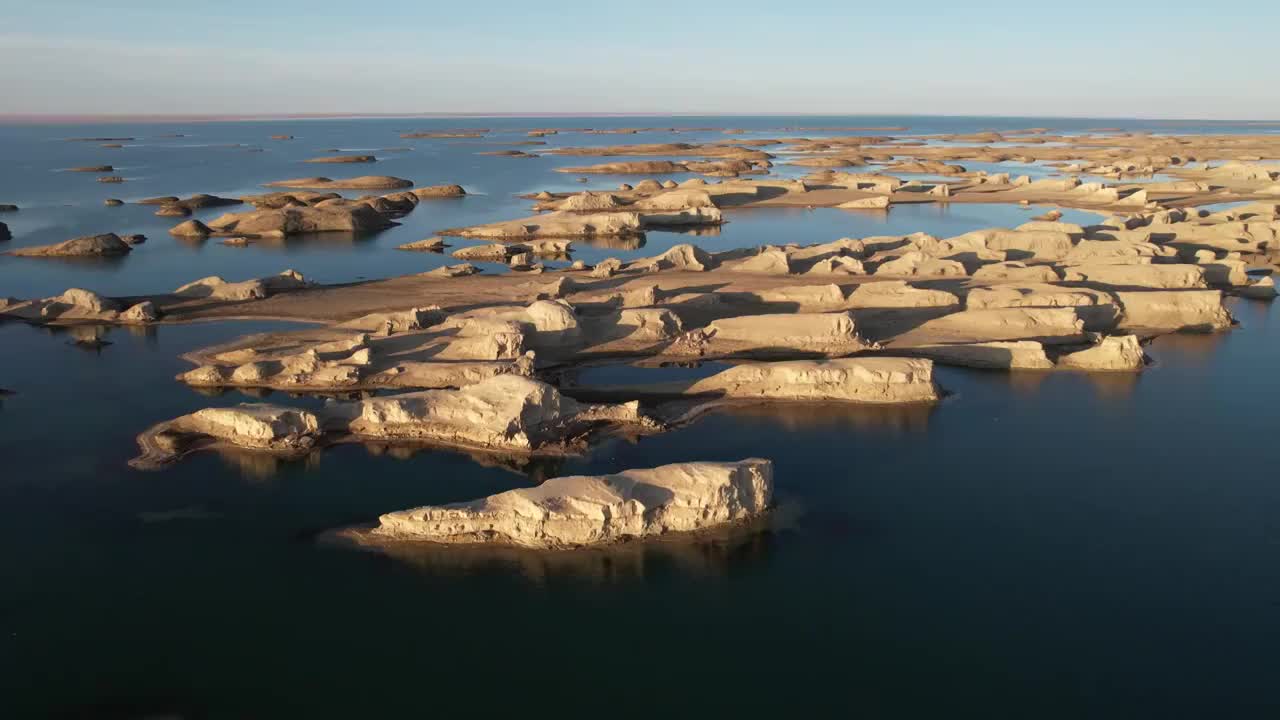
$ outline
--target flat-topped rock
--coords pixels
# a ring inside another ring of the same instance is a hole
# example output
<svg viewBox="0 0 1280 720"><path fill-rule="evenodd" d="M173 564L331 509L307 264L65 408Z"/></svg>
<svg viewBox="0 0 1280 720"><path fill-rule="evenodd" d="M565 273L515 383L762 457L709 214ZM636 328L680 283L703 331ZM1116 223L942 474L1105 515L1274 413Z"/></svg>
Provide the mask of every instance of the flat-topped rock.
<svg viewBox="0 0 1280 720"><path fill-rule="evenodd" d="M996 309L964 310L927 321L915 331L926 337L958 338L971 342L1031 340L1049 343L1064 343L1079 342L1084 338L1085 324L1074 308L1031 308L1013 307Z"/></svg>
<svg viewBox="0 0 1280 720"><path fill-rule="evenodd" d="M1222 293L1217 290L1171 290L1162 291L1118 292L1116 296L1123 310L1121 327L1142 330L1211 332L1230 328L1233 323L1233 318L1222 302Z"/></svg>
<svg viewBox="0 0 1280 720"><path fill-rule="evenodd" d="M517 489L474 501L384 514L372 530L351 531L350 536L362 543L413 542L502 544L541 549L561 549L627 541L682 532L692 532L750 519L766 511L772 502L773 468L768 460L751 459L732 463L682 463L644 470L628 470L612 475L555 477L534 488Z"/></svg>
<svg viewBox="0 0 1280 720"><path fill-rule="evenodd" d="M1201 266L1181 264L1143 264L1141 265L1086 265L1070 266L1064 269L1064 280L1070 282L1078 282L1117 287L1140 287L1158 289L1203 289L1208 287L1205 270Z"/></svg>
<svg viewBox="0 0 1280 720"><path fill-rule="evenodd" d="M457 197L461 197L466 195L465 189L462 186L454 184L446 184L416 188L410 191L420 199L450 198Z"/></svg>
<svg viewBox="0 0 1280 720"><path fill-rule="evenodd" d="M1038 341L1000 341L965 343L919 345L911 348L911 353L932 359L943 364L983 369L1004 370L1046 370L1054 368L1054 363L1047 355L1044 345Z"/></svg>
<svg viewBox="0 0 1280 720"><path fill-rule="evenodd" d="M688 333L667 351L675 354L756 356L797 353L833 356L845 355L875 347L859 335L853 316L847 312L821 313L767 314L724 318L713 321L705 328Z"/></svg>
<svg viewBox="0 0 1280 720"><path fill-rule="evenodd" d="M1082 350L1064 354L1058 359L1057 366L1062 368L1095 371L1118 371L1129 372L1141 370L1146 365L1146 357L1136 335L1102 337L1093 347Z"/></svg>
<svg viewBox="0 0 1280 720"><path fill-rule="evenodd" d="M430 237L424 239L398 245L397 249L404 250L436 252L441 252L448 247L443 238L439 237Z"/></svg>
<svg viewBox="0 0 1280 720"><path fill-rule="evenodd" d="M407 188L413 186L413 181L390 176L361 176L352 178L338 179L333 179L325 177L318 177L298 178L266 183L265 187L279 187L305 189L351 189L370 190Z"/></svg>
<svg viewBox="0 0 1280 720"><path fill-rule="evenodd" d="M875 403L933 402L939 399L940 392L933 379L932 361L925 359L881 357L865 357L824 360L808 360L741 364L712 376L688 384L682 391L687 395L708 394L720 397Z"/></svg>

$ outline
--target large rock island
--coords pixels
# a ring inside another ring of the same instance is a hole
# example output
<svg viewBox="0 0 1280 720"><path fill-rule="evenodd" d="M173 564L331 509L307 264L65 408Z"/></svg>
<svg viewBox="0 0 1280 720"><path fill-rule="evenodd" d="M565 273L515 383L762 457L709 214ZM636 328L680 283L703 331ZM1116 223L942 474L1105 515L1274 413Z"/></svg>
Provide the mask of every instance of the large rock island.
<svg viewBox="0 0 1280 720"><path fill-rule="evenodd" d="M752 519L769 509L773 491L772 462L760 458L726 463L690 462L600 476L571 476L551 479L534 488L523 488L464 503L424 507L385 514L372 529L347 529L339 534L361 545L376 545L408 541L458 544L487 543L538 549L564 549L632 540L672 533L697 531Z"/></svg>

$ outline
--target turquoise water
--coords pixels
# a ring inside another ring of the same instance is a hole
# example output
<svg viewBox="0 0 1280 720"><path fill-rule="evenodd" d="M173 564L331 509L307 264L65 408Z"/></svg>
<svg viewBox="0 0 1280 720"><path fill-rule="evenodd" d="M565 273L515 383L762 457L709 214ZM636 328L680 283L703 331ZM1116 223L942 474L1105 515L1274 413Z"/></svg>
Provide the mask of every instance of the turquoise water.
<svg viewBox="0 0 1280 720"><path fill-rule="evenodd" d="M608 441L584 457L514 468L482 464L463 454L381 446L346 445L296 463L205 453L157 474L128 469L137 431L196 408L255 399L237 391L210 398L173 382L184 351L284 324L223 322L107 332L110 344L95 353L70 346L68 334L0 323L0 410L0 532L5 582L0 597L0 717L335 717L518 712L791 715L801 711L879 717L1270 717L1280 710L1271 657L1280 635L1280 486L1274 481L1275 368L1280 360L1280 316L1271 304L1237 301L1231 305L1242 326L1226 335L1161 337L1147 349L1157 363L1137 378L938 370L949 399L932 409L779 406L715 413L688 427L633 443ZM393 558L317 544L317 533L396 509L469 499L568 473L601 473L678 461L741 459L752 455L775 460L779 511L767 529L747 535L566 556L428 551ZM84 267L0 259L0 295L46 294L75 283L100 289L170 287L213 272L244 278L293 266L328 280L409 272L430 259L389 249L440 226L513 217L528 204L509 195L574 181L546 170L557 160L505 160L439 141L396 170L392 161L356 171L403 175L421 182L462 182L484 196L420 207L400 229L351 243L243 249L190 248L159 234L120 264ZM899 207L883 216L806 210L734 213L721 235L650 235L645 253L681 240L716 248L920 230L942 234L1023 221L1027 210L999 206ZM20 245L88 232L151 227L145 208L100 208L96 182L41 168L46 186L5 171L0 201L25 205L6 217ZM312 171L275 159L250 169L207 148L176 149L158 142L146 191L116 185L104 194L221 193ZM324 147L381 147L408 143L387 137L426 121L191 125L191 133L246 138L300 159ZM161 134L156 126L122 128L0 128L1 148L43 168L96 163L93 149L31 139L68 135ZM587 370L584 382L630 382L641 372L617 367ZM313 144L286 152L264 138L288 131ZM558 142L641 142L638 136L561 135ZM313 406L319 400L272 392L270 402ZM662 369L663 379L698 376L706 367ZM120 210L137 219L103 227Z"/></svg>

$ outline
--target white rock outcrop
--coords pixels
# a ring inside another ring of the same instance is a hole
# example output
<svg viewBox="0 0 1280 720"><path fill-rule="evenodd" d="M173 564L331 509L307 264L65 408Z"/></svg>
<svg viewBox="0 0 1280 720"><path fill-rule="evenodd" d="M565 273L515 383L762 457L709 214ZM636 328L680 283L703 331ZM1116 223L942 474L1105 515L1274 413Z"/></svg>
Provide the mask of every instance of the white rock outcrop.
<svg viewBox="0 0 1280 720"><path fill-rule="evenodd" d="M562 549L619 542L671 533L696 531L750 519L766 511L772 500L772 464L769 460L750 459L731 463L693 462L599 476L572 476L549 479L537 487L517 489L469 502L419 508L382 515L376 528L356 533L358 540L371 543L409 541L445 543L488 543L540 549Z"/></svg>
<svg viewBox="0 0 1280 720"><path fill-rule="evenodd" d="M712 394L730 398L755 398L873 403L933 402L939 399L940 392L933 378L933 362L926 359L879 357L810 360L764 363L749 363L736 366L710 377L696 381L683 389L686 394Z"/></svg>

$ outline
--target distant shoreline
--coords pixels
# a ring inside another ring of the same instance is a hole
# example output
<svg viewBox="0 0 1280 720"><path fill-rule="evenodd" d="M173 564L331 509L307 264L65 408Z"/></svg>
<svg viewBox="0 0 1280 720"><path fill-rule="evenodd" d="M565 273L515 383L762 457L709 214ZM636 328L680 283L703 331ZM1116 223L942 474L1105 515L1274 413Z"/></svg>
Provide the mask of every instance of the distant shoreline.
<svg viewBox="0 0 1280 720"><path fill-rule="evenodd" d="M501 118L556 119L565 118L657 118L672 117L745 118L753 117L904 118L934 118L943 117L1044 120L1068 119L1081 120L1137 121L1175 125L1189 124L1231 127L1280 127L1280 120L1213 120L1189 118L1135 118L1074 116L1010 115L892 114L880 113L744 113L646 112L610 113L594 112L532 113L526 112L459 112L455 113L286 113L230 114L74 114L0 113L0 125L57 125L129 123L136 124L227 122L263 122L309 120L399 119L470 119Z"/></svg>

